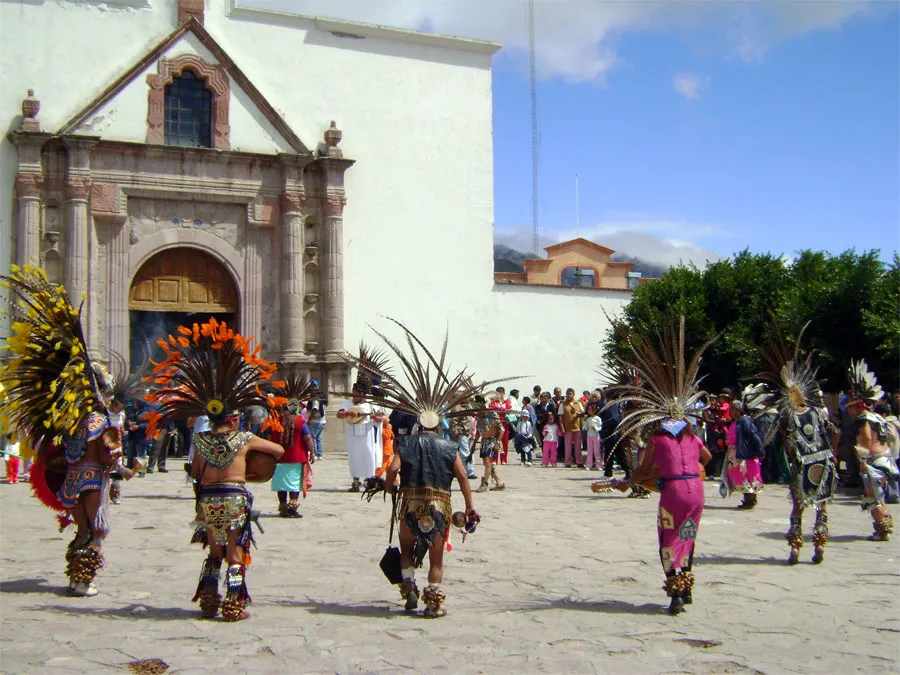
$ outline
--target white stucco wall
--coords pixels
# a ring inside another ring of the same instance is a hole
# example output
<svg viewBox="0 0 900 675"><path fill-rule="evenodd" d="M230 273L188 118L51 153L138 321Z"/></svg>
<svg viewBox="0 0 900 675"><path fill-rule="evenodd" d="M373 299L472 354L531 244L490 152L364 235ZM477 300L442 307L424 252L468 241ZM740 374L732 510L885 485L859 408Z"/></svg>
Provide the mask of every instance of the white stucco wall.
<svg viewBox="0 0 900 675"><path fill-rule="evenodd" d="M605 321L600 307L615 311L631 294L554 289L494 288L492 259L493 183L491 51L464 43L436 42L395 34L355 38L337 37L308 19L235 9L231 0L207 0L205 26L308 147L315 150L332 119L344 133L342 152L357 163L346 173L347 206L344 213L345 346L353 350L362 337L375 341L366 324L385 325L378 315L391 315L406 322L430 344L439 345L446 327L450 327L452 363L471 366L482 378L519 374L532 376L518 386L529 391L532 384L586 387L592 383ZM13 129L25 91L32 87L43 105L39 117L43 130L56 130L176 27L176 0L108 0L104 3L49 0L0 3L0 117ZM143 142L146 136L147 72L157 72L154 63L89 122L83 132L111 139ZM269 154L287 150L286 144L233 81L230 106L231 148ZM4 136L0 144L0 218L6 246L14 204L15 149ZM197 39L188 35L165 54L196 53L212 63L213 57ZM4 272L10 252L0 249Z"/></svg>

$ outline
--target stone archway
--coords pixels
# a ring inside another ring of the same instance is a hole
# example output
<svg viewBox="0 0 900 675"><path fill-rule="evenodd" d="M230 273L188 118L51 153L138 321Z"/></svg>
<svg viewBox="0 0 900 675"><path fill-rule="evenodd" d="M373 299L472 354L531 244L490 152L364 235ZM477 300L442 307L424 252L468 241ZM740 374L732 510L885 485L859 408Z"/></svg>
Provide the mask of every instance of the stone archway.
<svg viewBox="0 0 900 675"><path fill-rule="evenodd" d="M133 365L143 363L148 345L152 354L155 350L156 340L176 330L177 326L208 320L211 316L237 327L240 307L238 290L235 282L225 266L210 254L191 247L172 247L155 254L142 264L132 281L128 298L130 334L130 360Z"/></svg>

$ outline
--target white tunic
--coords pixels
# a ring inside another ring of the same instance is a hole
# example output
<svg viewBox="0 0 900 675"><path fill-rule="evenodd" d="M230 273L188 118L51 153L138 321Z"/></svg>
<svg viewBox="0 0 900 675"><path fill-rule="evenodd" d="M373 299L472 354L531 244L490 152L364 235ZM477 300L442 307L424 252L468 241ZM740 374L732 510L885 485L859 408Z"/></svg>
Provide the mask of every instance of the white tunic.
<svg viewBox="0 0 900 675"><path fill-rule="evenodd" d="M370 418L355 424L345 423L345 434L347 451L351 476L363 480L375 475L376 467L380 465L381 455L381 424L373 422ZM355 405L351 399L340 405L339 411L345 411L355 406L365 413L370 415L377 410L369 403L365 402Z"/></svg>

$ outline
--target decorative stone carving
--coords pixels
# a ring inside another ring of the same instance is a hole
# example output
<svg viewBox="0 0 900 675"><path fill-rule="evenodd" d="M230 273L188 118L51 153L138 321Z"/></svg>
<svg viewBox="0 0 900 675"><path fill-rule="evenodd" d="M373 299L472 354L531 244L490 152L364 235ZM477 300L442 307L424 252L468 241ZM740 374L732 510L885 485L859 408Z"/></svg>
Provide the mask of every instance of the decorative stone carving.
<svg viewBox="0 0 900 675"><path fill-rule="evenodd" d="M165 108L164 109L165 88L186 69L191 70L199 79L204 80L212 95L213 148L225 150L230 150L229 102L230 98L230 82L225 69L221 66L207 63L196 54L184 54L171 59L161 59L158 63L158 74L148 75L147 80L149 86L148 101L148 121L147 144L163 145L165 139L164 130Z"/></svg>
<svg viewBox="0 0 900 675"><path fill-rule="evenodd" d="M70 177L66 185L66 200L86 200L91 189L91 181L89 177Z"/></svg>
<svg viewBox="0 0 900 675"><path fill-rule="evenodd" d="M21 107L23 118L20 127L21 131L32 132L40 132L40 125L36 117L40 109L40 101L35 98L33 89L28 89L27 96L22 102Z"/></svg>
<svg viewBox="0 0 900 675"><path fill-rule="evenodd" d="M286 192L281 195L280 203L282 213L286 214L291 213L299 213L305 201L305 194L298 192Z"/></svg>
<svg viewBox="0 0 900 675"><path fill-rule="evenodd" d="M347 202L346 197L342 194L328 194L323 201L323 210L325 217L330 218L335 217L339 218L342 217L343 209Z"/></svg>
<svg viewBox="0 0 900 675"><path fill-rule="evenodd" d="M41 185L43 181L43 177L39 174L19 173L15 182L18 198L38 198L40 195Z"/></svg>
<svg viewBox="0 0 900 675"><path fill-rule="evenodd" d="M178 5L178 22L181 23L192 17L196 19L201 25L204 23L204 0L179 0Z"/></svg>
<svg viewBox="0 0 900 675"><path fill-rule="evenodd" d="M94 217L113 217L119 214L117 185L111 184L93 183L90 188L90 204L91 212Z"/></svg>
<svg viewBox="0 0 900 675"><path fill-rule="evenodd" d="M343 153L341 149L337 147L342 139L342 132L336 126L336 122L332 120L329 128L324 135L324 139L327 145L327 156L330 158L339 159L343 159Z"/></svg>

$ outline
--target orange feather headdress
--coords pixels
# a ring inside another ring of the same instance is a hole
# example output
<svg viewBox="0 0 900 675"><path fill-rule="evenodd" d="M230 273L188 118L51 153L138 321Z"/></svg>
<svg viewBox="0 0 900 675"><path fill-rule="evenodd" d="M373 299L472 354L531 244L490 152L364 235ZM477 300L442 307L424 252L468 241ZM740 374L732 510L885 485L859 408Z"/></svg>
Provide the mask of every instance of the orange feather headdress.
<svg viewBox="0 0 900 675"><path fill-rule="evenodd" d="M167 357L162 361L154 364L153 373L148 379L156 389L145 398L157 406L147 414L149 435L155 434L160 425L179 419L207 415L214 424L246 407L257 406L265 408L269 413L261 428L282 430L276 408L286 403L286 399L266 394L261 388L265 382L277 387L285 383L271 381L277 367L259 356L262 345L253 345L254 338L245 338L214 318L210 318L208 322L178 327L177 334L156 341Z"/></svg>

